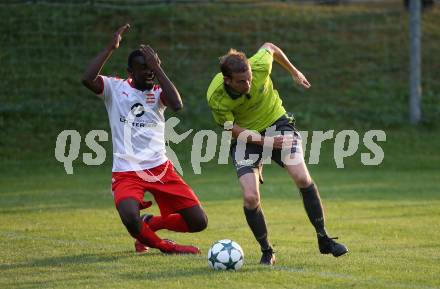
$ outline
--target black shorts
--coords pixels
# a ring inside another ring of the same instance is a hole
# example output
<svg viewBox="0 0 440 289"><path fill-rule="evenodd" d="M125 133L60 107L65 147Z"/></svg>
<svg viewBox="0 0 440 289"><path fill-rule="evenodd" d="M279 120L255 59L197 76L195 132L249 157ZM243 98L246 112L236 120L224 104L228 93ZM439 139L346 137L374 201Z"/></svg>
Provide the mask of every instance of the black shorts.
<svg viewBox="0 0 440 289"><path fill-rule="evenodd" d="M259 169L260 181L263 184L262 170L263 162L269 158L270 158L283 168L284 166L281 156L281 149L266 149L265 151L263 146L251 143L246 143L233 139L231 143L230 153L238 178L247 173L253 173L255 169ZM269 129L283 135L289 133L294 134L300 141L301 137L295 126L295 120L292 114L288 113L280 118L268 128L259 134L263 135L267 134L273 136ZM298 142L290 148L290 153L295 153L300 150L301 142ZM243 156L243 152L236 153L238 145L244 148L244 159Z"/></svg>

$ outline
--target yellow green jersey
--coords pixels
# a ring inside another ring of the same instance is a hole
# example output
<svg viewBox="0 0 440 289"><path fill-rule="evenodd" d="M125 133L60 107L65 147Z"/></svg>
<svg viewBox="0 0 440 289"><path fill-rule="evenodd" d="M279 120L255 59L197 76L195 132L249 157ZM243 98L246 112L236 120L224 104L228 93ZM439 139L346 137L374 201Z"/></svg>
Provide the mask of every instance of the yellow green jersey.
<svg viewBox="0 0 440 289"><path fill-rule="evenodd" d="M249 94L240 96L236 98L232 98L226 90L222 73L218 73L211 82L207 92L207 100L215 121L219 125L223 127L225 122L235 123L239 126L244 128L261 132L274 123L275 121L286 113L278 93L274 88L270 76L272 68L273 58L272 53L265 49L260 49L256 54L249 59L252 72L252 77L251 88Z"/></svg>

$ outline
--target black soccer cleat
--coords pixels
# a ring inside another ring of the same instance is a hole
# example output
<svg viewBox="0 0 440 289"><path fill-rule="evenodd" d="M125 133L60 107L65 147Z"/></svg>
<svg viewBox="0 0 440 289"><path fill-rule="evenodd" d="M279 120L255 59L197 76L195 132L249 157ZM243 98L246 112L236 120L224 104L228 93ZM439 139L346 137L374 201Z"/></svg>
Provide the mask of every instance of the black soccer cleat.
<svg viewBox="0 0 440 289"><path fill-rule="evenodd" d="M334 257L338 257L345 254L349 251L347 247L344 245L333 240L338 239L338 237L333 237L333 238L326 236L318 236L318 241L319 249L321 254L329 254L331 253Z"/></svg>
<svg viewBox="0 0 440 289"><path fill-rule="evenodd" d="M276 260L276 258L272 247L267 248L269 249L262 250L262 256L260 260L260 264L263 265L271 266L275 264Z"/></svg>

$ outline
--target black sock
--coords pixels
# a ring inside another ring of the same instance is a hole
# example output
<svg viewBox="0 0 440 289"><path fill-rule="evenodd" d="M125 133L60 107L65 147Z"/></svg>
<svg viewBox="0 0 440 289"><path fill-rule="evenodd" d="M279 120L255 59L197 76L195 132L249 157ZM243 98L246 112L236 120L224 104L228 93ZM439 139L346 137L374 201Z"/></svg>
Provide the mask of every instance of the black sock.
<svg viewBox="0 0 440 289"><path fill-rule="evenodd" d="M305 209L310 221L315 228L316 232L317 232L318 236L325 236L327 235L324 224L325 221L323 209L320 197L319 192L315 184L311 184L309 187L303 188L299 188L302 196Z"/></svg>
<svg viewBox="0 0 440 289"><path fill-rule="evenodd" d="M244 206L244 211L246 218L247 222L253 233L256 239L259 243L261 247L262 251L263 250L270 248L270 245L267 236L267 228L263 212L260 206L260 204L257 208L253 209L248 209Z"/></svg>

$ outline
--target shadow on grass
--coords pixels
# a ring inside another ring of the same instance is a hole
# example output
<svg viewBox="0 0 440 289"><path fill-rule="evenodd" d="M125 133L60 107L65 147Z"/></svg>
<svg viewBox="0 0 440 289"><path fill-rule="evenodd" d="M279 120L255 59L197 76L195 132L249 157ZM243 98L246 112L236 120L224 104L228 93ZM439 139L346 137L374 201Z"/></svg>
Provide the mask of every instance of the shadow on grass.
<svg viewBox="0 0 440 289"><path fill-rule="evenodd" d="M137 257L132 251L123 251L121 252L113 252L97 254L83 254L67 256L46 258L40 259L35 259L28 262L15 263L11 264L0 264L0 271L17 269L24 268L49 267L53 267L71 265L85 265L94 263L109 262L115 261L123 259ZM158 252L151 252L147 254L154 256L163 254Z"/></svg>
<svg viewBox="0 0 440 289"><path fill-rule="evenodd" d="M249 273L262 272L266 272L272 270L272 268L264 266L257 264L246 264L245 268L240 270L234 271L229 270L227 271L217 270L213 270L209 268L206 260L204 255L196 256L199 260L200 265L195 268L193 267L184 267L178 268L178 266L173 267L172 271L168 270L165 270L153 272L146 272L142 273L136 272L132 272L128 275L129 274L119 274L118 278L122 280L128 280L132 281L134 280L145 281L147 277L150 281L159 281L163 280L165 281L174 280L193 279L198 276L206 276L211 274L215 274L215 278L219 278L219 274L246 274L246 277ZM182 258L186 256L178 256L174 255L165 257L172 258Z"/></svg>
<svg viewBox="0 0 440 289"><path fill-rule="evenodd" d="M36 288L34 289L41 288L66 288L66 284L72 285L73 284L77 285L84 282L84 289L91 283L98 283L93 281L88 280L83 277L73 277L71 276L63 278L51 278L50 280L36 281L38 280L28 281L21 281L23 280L15 281L9 281L4 283L0 283L1 286L6 286L2 288L24 288L31 289Z"/></svg>
<svg viewBox="0 0 440 289"><path fill-rule="evenodd" d="M122 251L120 252L114 252L95 254L82 254L67 256L37 259L30 260L29 262L24 262L9 264L0 264L0 274L9 275L18 269L32 269L33 273L29 278L37 278L36 280L9 278L2 286L6 285L7 288L17 286L24 288L63 287L67 284L78 286L82 285L87 286L100 284L105 276L96 276L97 272L96 268L91 269L95 264L102 263L109 263L126 260L123 265L126 269L128 259L139 257L131 251ZM151 266L159 266L159 268L142 272L136 270L127 272L126 270L116 272L113 274L115 282L134 281L138 280L141 282L148 280L152 281L192 279L198 276L204 276L212 274L229 274L232 272L220 271L216 271L209 269L204 255L192 256L194 255L165 255L159 251L147 253L149 257L161 257L161 261L176 263L171 272L167 269L159 269L164 264L151 263ZM232 273L237 274L247 274L251 272L266 271L272 268L264 268L258 265L247 264L246 268ZM55 268L59 268L68 273L59 278L48 272L54 272L61 273ZM194 260L198 263L196 267L185 265L187 261L192 264ZM76 269L71 271L76 274L81 273L81 277L73 276L70 271L73 265ZM84 267L78 271L78 266ZM38 273L38 269L43 270ZM90 276L87 272L91 272ZM138 256L141 258L145 256Z"/></svg>

